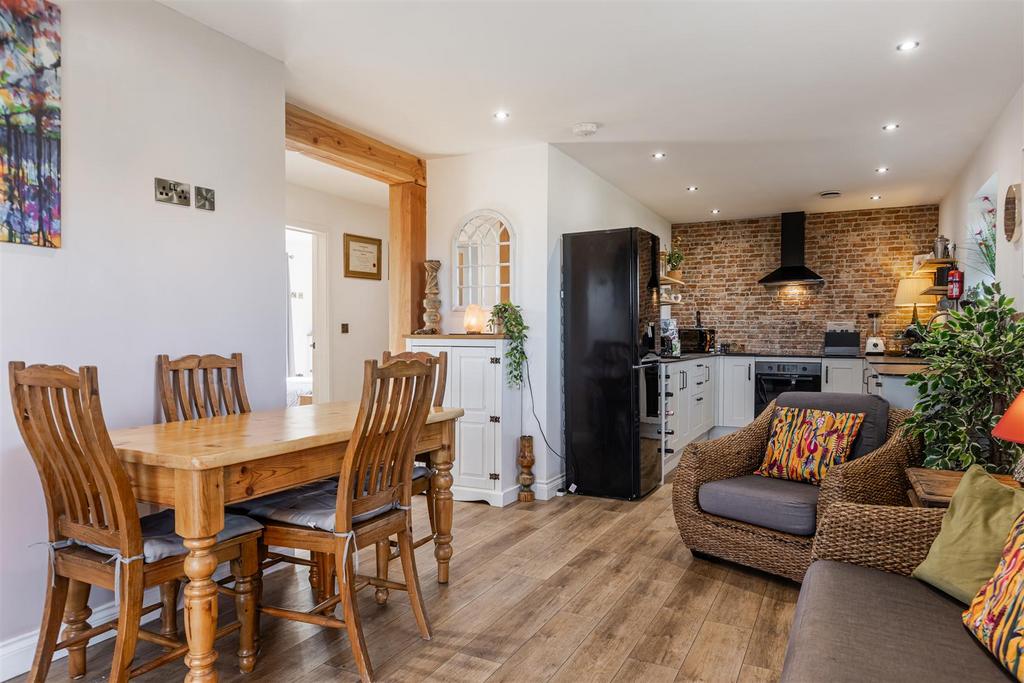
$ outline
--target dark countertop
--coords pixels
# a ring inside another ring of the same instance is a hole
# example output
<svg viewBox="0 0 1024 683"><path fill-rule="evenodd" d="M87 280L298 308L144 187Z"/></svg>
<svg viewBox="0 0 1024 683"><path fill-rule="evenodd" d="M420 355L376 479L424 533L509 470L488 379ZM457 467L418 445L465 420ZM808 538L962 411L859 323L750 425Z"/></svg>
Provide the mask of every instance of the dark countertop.
<svg viewBox="0 0 1024 683"><path fill-rule="evenodd" d="M862 359L866 357L862 355L836 356L834 355L826 356L821 354L781 353L730 352L728 353L699 353L685 354L675 357L661 357L661 363L669 363L680 362L702 358L725 357L781 358L799 358L824 360L829 359Z"/></svg>

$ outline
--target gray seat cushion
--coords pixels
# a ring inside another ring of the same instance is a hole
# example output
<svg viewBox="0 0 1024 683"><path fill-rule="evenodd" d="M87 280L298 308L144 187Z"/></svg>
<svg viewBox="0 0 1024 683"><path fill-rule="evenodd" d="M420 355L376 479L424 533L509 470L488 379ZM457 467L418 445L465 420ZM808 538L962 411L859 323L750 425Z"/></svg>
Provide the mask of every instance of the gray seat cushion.
<svg viewBox="0 0 1024 683"><path fill-rule="evenodd" d="M865 681L947 683L1006 681L1009 677L1000 666L965 629L961 622L962 605L912 578L840 562L816 561L810 566L802 585L791 630L781 681L791 683L814 681L861 683Z"/></svg>
<svg viewBox="0 0 1024 683"><path fill-rule="evenodd" d="M776 401L776 406L796 408L810 408L835 412L864 413L865 417L852 446L850 460L870 453L883 445L887 439L889 403L878 396L857 394L818 392L786 392L779 395Z"/></svg>
<svg viewBox="0 0 1024 683"><path fill-rule="evenodd" d="M175 533L175 519L173 509L142 517L140 521L143 539L144 563L153 563L173 556L182 555L188 552L183 543L183 539ZM222 542L263 528L261 524L255 520L241 515L225 514L225 527L217 536L217 541ZM83 544L91 549L104 554L113 555L120 551L108 547L92 544Z"/></svg>
<svg viewBox="0 0 1024 683"><path fill-rule="evenodd" d="M314 482L298 487L232 505L231 509L243 512L252 517L312 528L330 532L335 531L338 482L332 479ZM397 504L389 503L373 510L353 516L353 523L364 522L395 509Z"/></svg>
<svg viewBox="0 0 1024 683"><path fill-rule="evenodd" d="M415 466L413 469L413 479L418 479L430 476L432 473L429 467L423 466Z"/></svg>
<svg viewBox="0 0 1024 683"><path fill-rule="evenodd" d="M757 474L704 483L698 491L698 501L701 509L708 513L796 535L811 536L816 532L816 509L820 488L814 485L801 482L764 477Z"/></svg>

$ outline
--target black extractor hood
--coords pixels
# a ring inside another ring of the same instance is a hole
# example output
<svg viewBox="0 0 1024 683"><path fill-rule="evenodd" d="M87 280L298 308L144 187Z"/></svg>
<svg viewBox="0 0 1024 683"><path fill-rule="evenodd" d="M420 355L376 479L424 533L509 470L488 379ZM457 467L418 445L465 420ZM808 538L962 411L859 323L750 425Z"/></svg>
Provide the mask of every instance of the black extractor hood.
<svg viewBox="0 0 1024 683"><path fill-rule="evenodd" d="M781 266L759 280L759 284L769 287L778 287L790 285L811 285L824 284L824 279L805 265L805 212L789 212L781 214Z"/></svg>

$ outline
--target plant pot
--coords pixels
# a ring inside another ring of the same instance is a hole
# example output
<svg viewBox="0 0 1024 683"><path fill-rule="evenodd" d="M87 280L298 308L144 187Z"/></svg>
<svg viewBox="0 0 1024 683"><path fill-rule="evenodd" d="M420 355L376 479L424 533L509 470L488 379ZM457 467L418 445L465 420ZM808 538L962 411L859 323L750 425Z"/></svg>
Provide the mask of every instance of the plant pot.
<svg viewBox="0 0 1024 683"><path fill-rule="evenodd" d="M683 272L680 270L669 270L665 273L667 277L678 280L681 280L683 276Z"/></svg>

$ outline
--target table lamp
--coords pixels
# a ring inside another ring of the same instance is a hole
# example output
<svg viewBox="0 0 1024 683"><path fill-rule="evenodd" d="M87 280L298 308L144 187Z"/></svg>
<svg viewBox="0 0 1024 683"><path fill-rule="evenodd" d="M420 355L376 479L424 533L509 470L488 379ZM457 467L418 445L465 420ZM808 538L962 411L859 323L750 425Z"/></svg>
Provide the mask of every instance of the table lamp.
<svg viewBox="0 0 1024 683"><path fill-rule="evenodd" d="M465 311L463 321L465 332L468 334L479 334L483 332L485 327L488 315L486 311L480 306L475 304L470 304Z"/></svg>
<svg viewBox="0 0 1024 683"><path fill-rule="evenodd" d="M1018 443L1024 443L1024 391L1022 391L1011 404L992 431L992 436L1002 440ZM1024 458L1015 465L1013 476L1018 481L1024 481Z"/></svg>
<svg viewBox="0 0 1024 683"><path fill-rule="evenodd" d="M924 293L934 284L927 278L919 278L910 277L900 279L893 304L897 307L913 307L912 325L916 326L920 323L917 309L918 305L927 306L936 306L935 297Z"/></svg>

